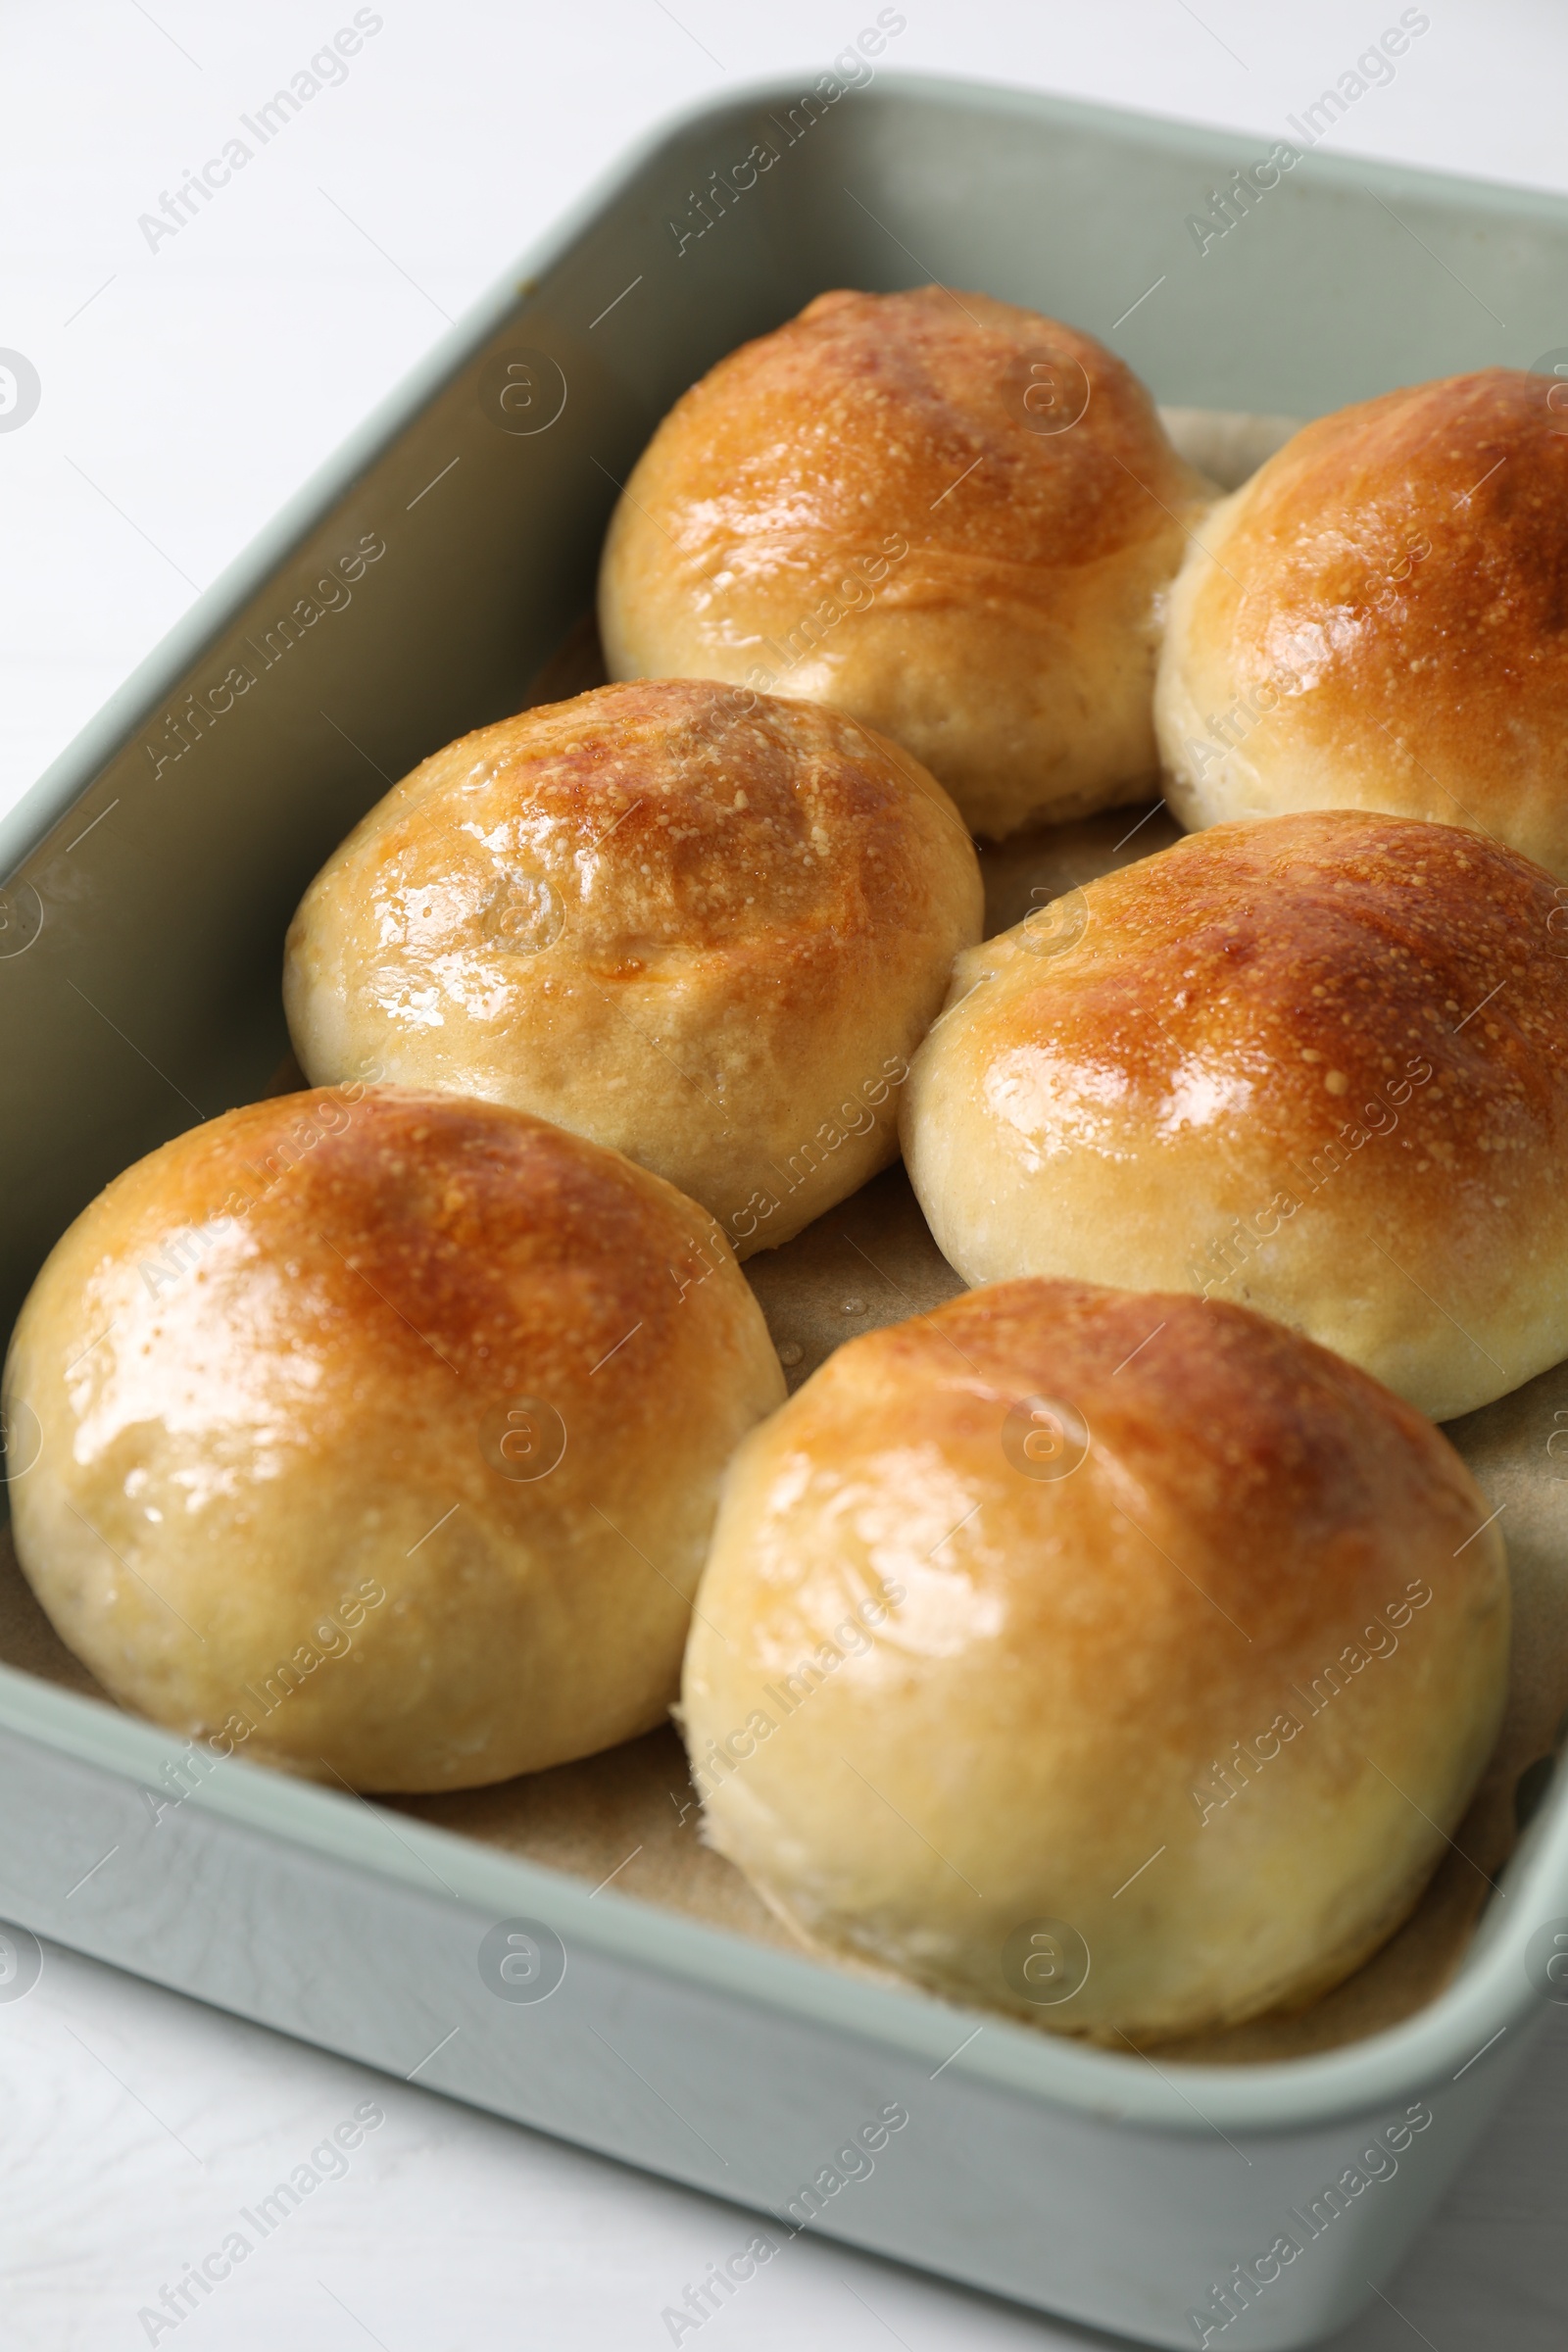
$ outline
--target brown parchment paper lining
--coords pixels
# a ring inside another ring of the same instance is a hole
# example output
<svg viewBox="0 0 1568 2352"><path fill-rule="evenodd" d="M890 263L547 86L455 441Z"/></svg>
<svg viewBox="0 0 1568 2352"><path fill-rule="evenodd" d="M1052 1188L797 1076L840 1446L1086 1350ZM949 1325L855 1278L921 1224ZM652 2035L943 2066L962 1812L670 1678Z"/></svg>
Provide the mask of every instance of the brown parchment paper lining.
<svg viewBox="0 0 1568 2352"><path fill-rule="evenodd" d="M1170 2054L1203 2061L1271 2061L1353 2042L1416 2011L1452 1977L1531 1804L1542 1793L1568 1711L1568 1362L1446 1430L1501 1517L1514 1588L1510 1700L1498 1744L1467 1816L1412 1918L1357 1974L1307 2010L1170 2045ZM735 1869L703 1844L683 1751L671 1728L587 1760L480 1790L380 1801L455 1833L778 1948L805 1950ZM938 1251L901 1167L891 1168L781 1249L754 1257L745 1267L795 1390L846 1337L927 1310L965 1287ZM1160 805L1143 805L982 849L989 931L1006 928L1049 899L1169 844L1179 832ZM105 1698L93 1677L60 1642L17 1567L8 1529L0 1530L0 1660L68 1689ZM1167 411L1177 443L1213 479L1229 488L1289 435L1294 420ZM559 700L604 681L593 624L584 621L536 679L531 701ZM296 1069L285 1067L272 1091L304 1084Z"/></svg>

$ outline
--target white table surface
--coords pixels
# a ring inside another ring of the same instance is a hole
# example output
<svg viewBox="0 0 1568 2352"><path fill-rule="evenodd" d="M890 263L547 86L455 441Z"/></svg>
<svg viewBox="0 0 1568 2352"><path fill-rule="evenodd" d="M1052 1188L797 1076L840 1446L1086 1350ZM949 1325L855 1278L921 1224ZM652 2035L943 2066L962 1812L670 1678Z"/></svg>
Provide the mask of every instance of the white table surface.
<svg viewBox="0 0 1568 2352"><path fill-rule="evenodd" d="M389 0L343 84L323 91L186 229L151 249L137 220L354 16L349 0L279 0L243 10L212 0L3 0L0 344L30 358L42 383L37 413L0 439L0 808L11 805L204 587L427 345L634 136L664 112L758 74L817 72L877 13L873 1L591 0L544 8L466 0ZM51 1946L37 1986L0 2009L0 2345L16 2352L109 2352L150 2340L137 2313L368 2096L387 2113L350 2165L176 2330L181 2352L513 2351L513 2347L654 2348L670 2341L660 2312L737 2242L737 2212L311 2050ZM1205 1L904 0L907 23L886 62L1071 94L1275 135L1400 14L1396 0ZM1342 2342L1359 2352L1559 2352L1568 2339L1568 2009L1561 2010L1512 2100L1387 2294ZM1430 0L1431 29L1337 127L1349 150L1568 191L1563 117L1568 15L1547 0ZM1107 2342L806 2237L702 2329L703 2352L1039 2347Z"/></svg>

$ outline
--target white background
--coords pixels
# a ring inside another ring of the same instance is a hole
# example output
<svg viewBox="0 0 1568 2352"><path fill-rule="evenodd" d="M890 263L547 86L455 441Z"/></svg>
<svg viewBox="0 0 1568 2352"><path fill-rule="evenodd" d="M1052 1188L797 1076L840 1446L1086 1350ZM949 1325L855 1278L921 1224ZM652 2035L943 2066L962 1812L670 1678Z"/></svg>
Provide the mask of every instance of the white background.
<svg viewBox="0 0 1568 2352"><path fill-rule="evenodd" d="M353 17L346 0L237 9L207 0L9 1L1 7L0 345L26 353L43 382L37 414L0 441L0 812L4 811L260 525L473 297L660 114L756 74L816 73L876 14L875 1L594 0L537 9L462 0L391 0L343 85L325 91L178 235L149 250L137 220ZM368 2095L388 2113L344 2179L323 2188L177 2331L180 2352L487 2351L666 2345L660 2310L747 2235L740 2214L332 2060L53 1948L35 1990L0 2011L0 2343L19 2352L112 2352L147 2341L135 2314ZM904 0L908 23L885 63L1021 84L1275 135L1399 15L1397 0L1325 0L1288 9L1262 1ZM1557 2011L1540 2060L1398 2278L1345 2342L1360 2352L1548 2352L1567 2341L1568 2011ZM1568 16L1548 0L1430 0L1431 29L1338 127L1353 151L1568 191ZM817 2241L798 2240L701 2331L701 2352L1036 2347L1101 2342Z"/></svg>

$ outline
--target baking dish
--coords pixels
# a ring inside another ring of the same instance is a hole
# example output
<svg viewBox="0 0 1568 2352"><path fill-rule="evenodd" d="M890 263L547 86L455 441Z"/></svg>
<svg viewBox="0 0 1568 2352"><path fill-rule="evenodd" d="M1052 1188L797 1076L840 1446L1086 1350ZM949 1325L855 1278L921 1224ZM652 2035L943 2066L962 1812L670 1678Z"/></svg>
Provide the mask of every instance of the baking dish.
<svg viewBox="0 0 1568 2352"><path fill-rule="evenodd" d="M717 356L831 285L972 284L1070 319L1113 343L1168 405L1304 416L1397 383L1499 360L1526 367L1560 341L1568 204L1543 196L1302 154L1216 236L1193 229L1274 143L879 70L874 81L779 83L698 110L651 137L450 335L191 612L0 829L0 1317L6 1326L64 1223L119 1169L184 1126L263 1092L285 1048L276 979L283 928L306 881L361 812L428 750L517 706L590 598L599 541L618 485L660 414ZM555 1868L419 1816L231 1763L198 1770L177 1741L71 1687L13 1582L0 1620L0 1912L12 1922L268 2024L735 2201L736 2293L752 2240L808 2227L1074 2318L1163 2345L1293 2346L1340 2327L1398 2259L1523 2061L1568 1921L1568 1797L1543 1753L1528 1784L1539 1804L1449 1982L1398 2023L1318 2053L1245 2065L1099 2052L817 1963L737 1927L595 1883L565 1840ZM1549 1448L1568 1388L1549 1373L1477 1432L1471 1457L1538 1579L1562 1558ZM25 1476L25 1431L11 1433L11 1470Z"/></svg>

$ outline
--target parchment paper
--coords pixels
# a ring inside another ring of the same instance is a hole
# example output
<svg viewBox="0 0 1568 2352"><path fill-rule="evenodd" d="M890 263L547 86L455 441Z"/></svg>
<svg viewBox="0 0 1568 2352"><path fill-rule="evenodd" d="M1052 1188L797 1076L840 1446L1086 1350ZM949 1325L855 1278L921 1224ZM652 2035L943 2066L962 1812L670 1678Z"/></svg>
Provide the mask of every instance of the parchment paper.
<svg viewBox="0 0 1568 2352"><path fill-rule="evenodd" d="M1568 1363L1446 1430L1501 1517L1513 1582L1514 1618L1509 1704L1497 1748L1466 1819L1413 1917L1362 1970L1309 2009L1169 2046L1169 2054L1201 2061L1270 2061L1353 2041L1393 2024L1429 2000L1452 1975L1568 1728ZM703 1844L680 1740L667 1729L587 1761L454 1796L382 1800L440 1827L771 1945L804 1950L733 1868ZM903 1173L893 1167L783 1248L749 1260L746 1269L795 1390L846 1337L929 1309L964 1287L937 1250ZM1178 830L1157 803L981 849L990 931L1007 927L1045 900L1170 843ZM78 1691L104 1696L91 1676L60 1643L17 1568L6 1529L0 1532L0 1660ZM1289 434L1295 420L1166 412L1179 446L1214 479L1229 487ZM596 637L585 620L536 679L532 701L557 700L603 681ZM304 1083L291 1063L278 1072L272 1092Z"/></svg>

